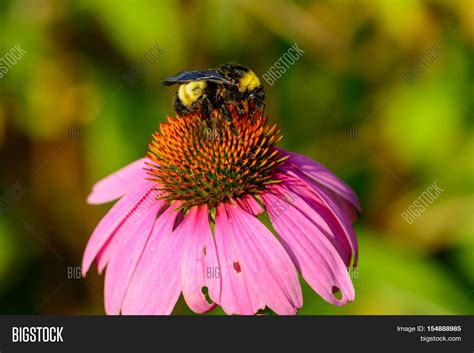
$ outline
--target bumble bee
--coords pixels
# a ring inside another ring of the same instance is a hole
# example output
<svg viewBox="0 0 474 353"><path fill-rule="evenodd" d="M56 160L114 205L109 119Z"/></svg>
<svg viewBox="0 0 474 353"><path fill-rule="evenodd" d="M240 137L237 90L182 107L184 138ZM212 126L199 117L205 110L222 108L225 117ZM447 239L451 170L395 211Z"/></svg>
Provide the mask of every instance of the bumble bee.
<svg viewBox="0 0 474 353"><path fill-rule="evenodd" d="M183 116L200 110L204 120L210 126L212 113L215 108L234 129L232 117L227 104L233 104L240 115L244 115L247 107L248 116L253 116L256 110L264 107L265 94L263 86L256 75L250 69L238 64L230 63L221 65L218 69L195 71L186 71L180 72L173 76L166 77L163 82L165 85L170 86L176 84L180 84L178 91L175 96L174 101L174 109L179 116Z"/></svg>

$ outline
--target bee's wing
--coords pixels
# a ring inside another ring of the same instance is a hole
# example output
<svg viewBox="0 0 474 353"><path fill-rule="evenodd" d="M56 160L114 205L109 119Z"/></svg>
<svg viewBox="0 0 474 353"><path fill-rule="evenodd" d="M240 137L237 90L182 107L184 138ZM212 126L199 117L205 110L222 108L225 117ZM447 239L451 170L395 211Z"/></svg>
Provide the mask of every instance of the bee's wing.
<svg viewBox="0 0 474 353"><path fill-rule="evenodd" d="M180 72L173 76L169 76L163 79L163 84L169 86L179 83L186 83L196 81L207 81L216 83L227 84L233 83L224 76L216 70L202 70L200 71L184 71Z"/></svg>

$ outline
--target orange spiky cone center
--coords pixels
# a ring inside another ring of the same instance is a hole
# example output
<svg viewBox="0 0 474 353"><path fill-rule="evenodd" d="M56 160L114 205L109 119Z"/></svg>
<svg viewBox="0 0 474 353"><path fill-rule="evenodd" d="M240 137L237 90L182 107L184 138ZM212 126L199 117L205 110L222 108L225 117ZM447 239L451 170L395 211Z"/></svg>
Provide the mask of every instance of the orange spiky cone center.
<svg viewBox="0 0 474 353"><path fill-rule="evenodd" d="M282 137L277 126L269 123L267 117L262 117L258 111L252 119L245 115L240 117L232 106L231 108L235 129L233 133L231 126L221 118L214 119L210 128L198 113L178 118L168 117L168 122L161 123L158 131L153 134L149 147L148 156L153 162L148 171L150 178L158 184L157 188L161 191L160 198L171 201L180 200L184 208L205 204L214 207L220 203L248 195L259 195L269 184L280 182L275 177L275 171L286 159L275 146Z"/></svg>

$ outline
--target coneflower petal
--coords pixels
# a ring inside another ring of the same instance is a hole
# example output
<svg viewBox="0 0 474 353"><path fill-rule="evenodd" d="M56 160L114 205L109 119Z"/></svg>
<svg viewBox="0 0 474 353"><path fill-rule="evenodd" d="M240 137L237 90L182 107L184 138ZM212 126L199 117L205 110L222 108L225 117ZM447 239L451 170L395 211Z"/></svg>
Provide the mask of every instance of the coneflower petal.
<svg viewBox="0 0 474 353"><path fill-rule="evenodd" d="M100 204L109 202L119 198L126 194L131 189L139 185L143 185L146 181L147 174L145 170L146 165L145 164L146 158L142 158L126 166L97 182L93 187L93 188L87 199L88 204Z"/></svg>
<svg viewBox="0 0 474 353"><path fill-rule="evenodd" d="M107 265L110 259L115 255L123 237L124 233L120 231L121 227L119 227L114 233L107 241L97 255L96 258L98 273L101 274ZM135 219L142 215L144 208L148 207L150 202L156 202L152 199L156 194L152 189L149 190L147 198L137 207L132 217ZM158 201L160 206L164 205L164 201ZM116 256L120 256L119 252Z"/></svg>
<svg viewBox="0 0 474 353"><path fill-rule="evenodd" d="M361 211L360 203L355 193L349 186L321 164L305 156L299 154L280 150L285 154L290 156L287 161L289 163L295 165L297 169L304 173L315 182L320 184L326 187L352 204L356 208Z"/></svg>
<svg viewBox="0 0 474 353"><path fill-rule="evenodd" d="M321 203L326 206L329 211L333 214L336 220L342 228L344 236L346 237L352 249L352 252L354 256L354 266L356 266L358 262L358 245L355 233L352 227L352 215L347 213L347 208L344 208L344 204L336 201L333 194L323 186L320 186L305 174L291 167L289 168L285 168L285 172L289 175L292 180L301 181L306 185L307 185L310 192L305 195L309 198L313 198L317 203Z"/></svg>
<svg viewBox="0 0 474 353"><path fill-rule="evenodd" d="M302 294L296 269L286 251L269 230L257 219L245 211L237 204L222 204L217 207L215 230L215 237L222 279L221 305L226 313L250 315L255 313L266 306L277 313L283 315L295 314L302 304Z"/></svg>
<svg viewBox="0 0 474 353"><path fill-rule="evenodd" d="M354 300L354 289L345 264L337 250L321 231L320 228L310 221L306 215L292 204L288 202L284 211L278 214L271 212L269 213L272 224L279 236L282 243L292 258L295 264L303 277L314 290L324 299L330 303L336 305L343 305L348 301ZM278 202L279 198L270 192L262 193L262 198L268 210L273 205ZM338 289L342 292L342 298L335 297L333 292Z"/></svg>
<svg viewBox="0 0 474 353"><path fill-rule="evenodd" d="M148 182L130 191L116 203L102 219L96 227L87 244L84 254L82 264L82 270L84 277L89 269L92 262L110 238L127 217L133 216L133 211L143 202L146 195L155 184L152 182Z"/></svg>
<svg viewBox="0 0 474 353"><path fill-rule="evenodd" d="M297 184L294 182L288 183L287 178L285 183L271 187L271 191L280 199L279 210L277 206L277 217L281 213L285 212L289 205L291 205L296 208L305 215L308 220L315 224L319 229L322 235L327 238L338 252L346 265L348 267L354 254L352 250L351 245L344 231L335 217L325 204L319 202L312 197L311 192L305 184ZM275 214L271 207L267 212Z"/></svg>
<svg viewBox="0 0 474 353"><path fill-rule="evenodd" d="M181 274L183 290L183 295L188 305L194 312L203 313L208 311L215 307L220 301L220 292L221 284L220 271L217 256L215 243L212 235L208 217L208 210L207 206L196 206L191 208L176 232L183 232L186 238L184 246L184 252L182 262ZM207 287L210 299L216 304L209 304L202 290Z"/></svg>
<svg viewBox="0 0 474 353"><path fill-rule="evenodd" d="M257 202L253 196L247 195L238 200L237 198L237 203L245 210L249 213L255 216L257 216L262 213L264 212L264 210L261 205Z"/></svg>
<svg viewBox="0 0 474 353"><path fill-rule="evenodd" d="M115 256L112 256L107 266L104 289L105 306L107 314L111 315L115 315L119 314L123 300L134 271L141 256L147 241L151 233L158 212L161 207L162 202L157 202L148 205L141 211L139 217L135 218L129 218L118 230L114 240L116 244Z"/></svg>
<svg viewBox="0 0 474 353"><path fill-rule="evenodd" d="M122 307L122 313L128 315L167 315L171 313L179 297L182 288L180 274L181 263L185 234L181 232L173 232L173 227L178 214L173 204L162 214L161 214L157 220L134 273L123 302Z"/></svg>

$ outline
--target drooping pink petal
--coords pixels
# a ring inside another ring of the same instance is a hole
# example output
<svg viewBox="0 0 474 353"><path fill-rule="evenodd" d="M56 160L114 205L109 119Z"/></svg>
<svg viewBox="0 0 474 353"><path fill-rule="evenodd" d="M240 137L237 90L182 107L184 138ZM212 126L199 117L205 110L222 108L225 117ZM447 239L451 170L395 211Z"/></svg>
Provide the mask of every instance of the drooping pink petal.
<svg viewBox="0 0 474 353"><path fill-rule="evenodd" d="M122 307L122 313L126 315L169 315L172 311L178 299L182 289L180 271L181 273L181 261L185 236L184 232L173 232L173 227L178 213L172 204L155 222L155 225L136 268L123 302Z"/></svg>
<svg viewBox="0 0 474 353"><path fill-rule="evenodd" d="M349 202L360 211L362 210L358 199L356 195L350 187L324 166L313 160L305 156L299 154L280 150L285 154L289 155L287 162L294 165L297 169L305 174L314 181L326 187Z"/></svg>
<svg viewBox="0 0 474 353"><path fill-rule="evenodd" d="M290 205L296 208L305 215L307 219L314 223L320 230L320 234L326 237L338 252L347 267L349 266L353 255L350 243L342 228L331 211L323 204L310 197L311 191L306 187L304 183L284 183L276 185L270 189L279 199L268 208L268 212L273 214L274 217L279 217L281 213L285 212Z"/></svg>
<svg viewBox="0 0 474 353"><path fill-rule="evenodd" d="M149 197L153 202L146 203L142 209L135 212L136 217L129 217L117 232L114 237L115 251L107 266L104 289L105 297L105 306L107 314L112 315L119 315L123 300L133 274L138 262L141 257L143 250L152 230L158 212L164 202L155 200L156 195L156 191L151 191Z"/></svg>
<svg viewBox="0 0 474 353"><path fill-rule="evenodd" d="M120 226L114 233L107 241L97 255L96 259L99 275L103 271L111 258L115 255L117 251L120 251L119 246L121 242L121 235L124 233L120 231ZM128 216L134 221L141 217L147 208L151 206L152 203L159 203L160 208L164 203L156 199L159 194L159 191L154 189L150 189L147 194L143 197L141 201L134 209L133 213ZM120 252L118 254L120 257Z"/></svg>
<svg viewBox="0 0 474 353"><path fill-rule="evenodd" d="M181 273L183 291L183 295L188 305L194 312L203 313L208 311L215 307L215 304L209 304L206 299L202 291L203 287L207 287L210 299L215 303L219 305L221 283L220 272L214 240L211 231L208 216L208 211L207 206L196 207L196 206L191 208L176 232L183 232L186 238L184 244Z"/></svg>
<svg viewBox="0 0 474 353"><path fill-rule="evenodd" d="M117 242L114 241L114 237L112 235L106 242L95 258L97 265L97 270L99 274L103 274L102 273L110 259L113 254L114 254L117 247Z"/></svg>
<svg viewBox="0 0 474 353"><path fill-rule="evenodd" d="M247 195L237 200L237 202L241 207L242 208L249 213L255 216L257 216L263 212L264 212L264 210L260 204L258 203L254 197L250 195Z"/></svg>
<svg viewBox="0 0 474 353"><path fill-rule="evenodd" d="M129 192L116 203L102 219L96 227L88 242L83 256L82 269L84 277L88 271L93 260L102 249L109 239L124 221L128 217L132 216L134 211L144 200L149 191L154 186L153 182L148 182L145 184L137 187Z"/></svg>
<svg viewBox="0 0 474 353"><path fill-rule="evenodd" d="M308 202L315 205L322 204L333 214L335 219L340 226L352 249L352 253L354 257L354 266L357 266L358 260L358 245L356 236L353 228L352 227L352 220L351 216L334 197L334 194L322 186L316 183L305 174L291 167L283 169L286 176L280 175L279 176L288 186L293 185L299 185L298 188L308 190L302 194L309 200L313 200ZM301 186L301 182L303 182L303 186Z"/></svg>
<svg viewBox="0 0 474 353"><path fill-rule="evenodd" d="M302 295L296 270L290 258L282 246L269 230L256 218L243 210L237 205L222 204L217 207L215 230L215 238L222 279L221 306L227 314L238 314L251 315L267 306L277 313L282 315L295 314L297 310L302 304Z"/></svg>
<svg viewBox="0 0 474 353"><path fill-rule="evenodd" d="M126 194L131 188L139 186L146 183L147 172L143 169L147 166L145 164L146 158L142 158L124 167L96 183L93 188L87 199L88 204L100 204L112 201Z"/></svg>
<svg viewBox="0 0 474 353"><path fill-rule="evenodd" d="M295 264L303 277L314 290L324 299L330 303L336 305L343 305L348 301L354 300L354 289L345 264L339 253L328 238L322 233L320 228L314 223L300 210L290 203L286 203L284 211L278 214L270 212L270 219L274 228L279 235L282 243L292 258ZM271 192L261 194L267 209L271 208L274 204L278 203L280 199ZM336 298L333 293L334 289L339 289L343 295L341 299ZM282 190L278 190L274 193L280 194Z"/></svg>
<svg viewBox="0 0 474 353"><path fill-rule="evenodd" d="M343 198L338 195L333 194L332 200L333 198L333 200L338 206L341 211L345 216L349 222L351 224L355 222L357 220L358 216L357 212L353 205Z"/></svg>

